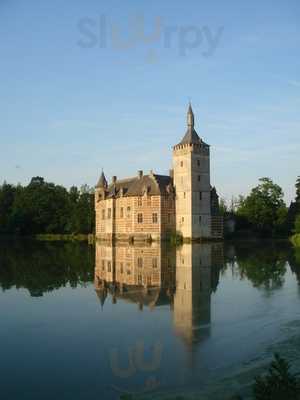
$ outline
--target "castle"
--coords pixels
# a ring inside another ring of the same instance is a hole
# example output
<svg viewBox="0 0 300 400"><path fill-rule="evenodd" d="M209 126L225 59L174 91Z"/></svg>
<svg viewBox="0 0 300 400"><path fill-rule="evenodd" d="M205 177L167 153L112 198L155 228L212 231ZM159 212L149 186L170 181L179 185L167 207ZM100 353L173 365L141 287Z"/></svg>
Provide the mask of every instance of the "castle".
<svg viewBox="0 0 300 400"><path fill-rule="evenodd" d="M219 214L219 204L216 189L210 185L210 147L198 135L194 127L194 114L190 104L187 114L187 130L182 140L173 147L173 168L168 176L155 174L152 170L148 175L144 175L142 171L138 171L137 176L119 180L115 175L109 185L103 171L97 184L95 190L96 237L103 240L124 240L128 241L163 240L175 234L181 235L186 240L218 239L223 237L223 219Z"/></svg>

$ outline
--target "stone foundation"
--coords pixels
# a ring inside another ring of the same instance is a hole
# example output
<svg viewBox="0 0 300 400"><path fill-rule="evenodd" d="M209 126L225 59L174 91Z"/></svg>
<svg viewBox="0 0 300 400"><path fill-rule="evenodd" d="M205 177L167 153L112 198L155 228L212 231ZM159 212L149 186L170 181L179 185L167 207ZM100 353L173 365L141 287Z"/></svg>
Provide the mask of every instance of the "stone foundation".
<svg viewBox="0 0 300 400"><path fill-rule="evenodd" d="M100 241L110 242L110 243L114 241L130 243L137 242L143 242L141 243L150 242L158 242L168 238L164 237L158 234L134 233L136 234L113 234L109 233L111 234L100 234L96 235L96 239Z"/></svg>

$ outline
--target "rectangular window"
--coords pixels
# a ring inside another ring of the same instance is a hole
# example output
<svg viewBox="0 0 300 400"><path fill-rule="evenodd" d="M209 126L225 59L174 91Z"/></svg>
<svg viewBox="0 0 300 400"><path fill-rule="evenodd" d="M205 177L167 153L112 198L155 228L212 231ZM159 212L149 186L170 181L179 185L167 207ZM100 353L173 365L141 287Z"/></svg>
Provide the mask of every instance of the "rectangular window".
<svg viewBox="0 0 300 400"><path fill-rule="evenodd" d="M142 198L140 197L138 197L138 206L141 207L142 205Z"/></svg>
<svg viewBox="0 0 300 400"><path fill-rule="evenodd" d="M199 224L201 224L202 218L203 217L199 216Z"/></svg>
<svg viewBox="0 0 300 400"><path fill-rule="evenodd" d="M120 271L122 275L123 273L123 263L120 263Z"/></svg>
<svg viewBox="0 0 300 400"><path fill-rule="evenodd" d="M138 267L141 268L143 267L143 259L139 257L137 260Z"/></svg>
<svg viewBox="0 0 300 400"><path fill-rule="evenodd" d="M107 213L107 218L110 219L111 217L111 208L108 208Z"/></svg>
<svg viewBox="0 0 300 400"><path fill-rule="evenodd" d="M124 216L124 211L123 207L121 207L120 212L120 218L123 218Z"/></svg>
<svg viewBox="0 0 300 400"><path fill-rule="evenodd" d="M168 219L168 223L171 223L171 215L169 212L167 217Z"/></svg>
<svg viewBox="0 0 300 400"><path fill-rule="evenodd" d="M131 211L130 207L127 207L127 216L129 219L130 215L130 211Z"/></svg>
<svg viewBox="0 0 300 400"><path fill-rule="evenodd" d="M105 262L106 261L102 260L102 271L105 271Z"/></svg>
<svg viewBox="0 0 300 400"><path fill-rule="evenodd" d="M182 217L182 224L184 221L184 217Z"/></svg>
<svg viewBox="0 0 300 400"><path fill-rule="evenodd" d="M147 199L147 206L151 206L151 196L148 196Z"/></svg>
<svg viewBox="0 0 300 400"><path fill-rule="evenodd" d="M158 266L158 262L157 258L152 258L152 266L153 268L157 268Z"/></svg>
<svg viewBox="0 0 300 400"><path fill-rule="evenodd" d="M184 192L183 194L185 195L183 196L185 200L186 196L186 193Z"/></svg>
<svg viewBox="0 0 300 400"><path fill-rule="evenodd" d="M200 174L199 176L198 174L198 180L200 183L201 178Z"/></svg>
<svg viewBox="0 0 300 400"><path fill-rule="evenodd" d="M197 159L197 165L200 166L200 161L201 160Z"/></svg>
<svg viewBox="0 0 300 400"><path fill-rule="evenodd" d="M152 221L154 224L158 223L158 217L157 213L153 213L152 216Z"/></svg>
<svg viewBox="0 0 300 400"><path fill-rule="evenodd" d="M138 285L142 285L142 276L140 273L138 276Z"/></svg>
<svg viewBox="0 0 300 400"><path fill-rule="evenodd" d="M181 161L180 164L181 167L183 167L183 161Z"/></svg>
<svg viewBox="0 0 300 400"><path fill-rule="evenodd" d="M202 200L202 192L199 192L199 199Z"/></svg>
<svg viewBox="0 0 300 400"><path fill-rule="evenodd" d="M108 261L108 272L111 272L111 263L112 262Z"/></svg>
<svg viewBox="0 0 300 400"><path fill-rule="evenodd" d="M105 211L103 208L102 213L102 220L105 220Z"/></svg>
<svg viewBox="0 0 300 400"><path fill-rule="evenodd" d="M142 223L143 223L143 214L142 213L138 213L137 218L137 220L139 224Z"/></svg>

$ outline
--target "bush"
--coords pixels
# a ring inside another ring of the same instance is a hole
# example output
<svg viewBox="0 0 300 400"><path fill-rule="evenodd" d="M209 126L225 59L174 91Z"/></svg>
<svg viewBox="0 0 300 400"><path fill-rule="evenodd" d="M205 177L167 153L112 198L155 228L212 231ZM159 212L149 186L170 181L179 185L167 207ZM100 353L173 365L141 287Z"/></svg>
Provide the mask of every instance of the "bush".
<svg viewBox="0 0 300 400"><path fill-rule="evenodd" d="M268 372L265 376L256 377L254 387L254 395L256 400L293 400L300 399L300 387L298 378L290 372L290 365L287 361L282 358L277 354L275 354L274 359L269 367Z"/></svg>

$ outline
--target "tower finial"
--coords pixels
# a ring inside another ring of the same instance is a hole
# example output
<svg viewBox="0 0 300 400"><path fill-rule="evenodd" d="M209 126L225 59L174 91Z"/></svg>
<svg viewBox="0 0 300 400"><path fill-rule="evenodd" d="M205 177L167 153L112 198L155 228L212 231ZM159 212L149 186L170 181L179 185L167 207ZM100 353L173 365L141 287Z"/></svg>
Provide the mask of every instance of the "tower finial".
<svg viewBox="0 0 300 400"><path fill-rule="evenodd" d="M193 129L194 127L194 116L190 100L189 102L189 105L187 115L187 122L188 128Z"/></svg>
<svg viewBox="0 0 300 400"><path fill-rule="evenodd" d="M107 182L106 178L104 174L103 167L102 170L101 175L96 186L98 188L107 188Z"/></svg>

